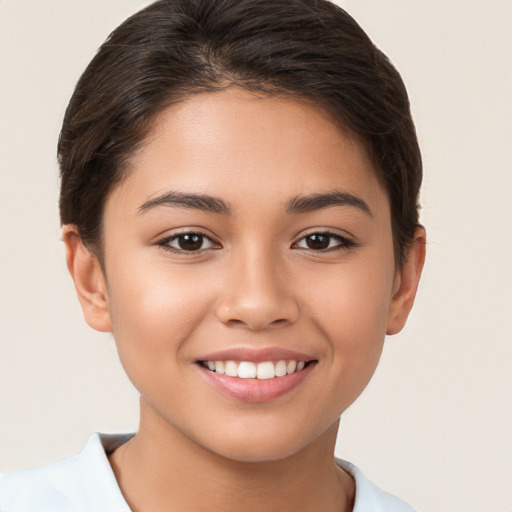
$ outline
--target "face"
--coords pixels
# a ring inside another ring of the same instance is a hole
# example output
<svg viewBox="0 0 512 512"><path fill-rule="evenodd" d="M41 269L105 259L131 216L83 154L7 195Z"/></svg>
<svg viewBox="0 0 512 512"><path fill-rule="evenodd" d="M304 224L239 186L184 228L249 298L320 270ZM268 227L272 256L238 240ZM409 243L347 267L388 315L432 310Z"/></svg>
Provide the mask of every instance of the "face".
<svg viewBox="0 0 512 512"><path fill-rule="evenodd" d="M104 259L109 316L123 366L142 397L142 425L149 417L165 431L174 432L215 453L237 460L272 460L294 454L334 431L340 415L364 389L375 370L394 309L401 276L395 271L389 202L360 143L338 129L319 109L295 101L257 96L233 89L219 93L199 94L161 113L143 149L131 161L127 176L108 197L104 214Z"/></svg>

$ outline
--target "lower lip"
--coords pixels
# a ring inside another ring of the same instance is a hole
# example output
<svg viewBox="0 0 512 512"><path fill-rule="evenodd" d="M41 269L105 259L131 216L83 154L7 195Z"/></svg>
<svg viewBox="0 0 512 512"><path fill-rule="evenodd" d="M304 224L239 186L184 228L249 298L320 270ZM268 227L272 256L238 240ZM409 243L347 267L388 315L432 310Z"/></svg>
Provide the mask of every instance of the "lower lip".
<svg viewBox="0 0 512 512"><path fill-rule="evenodd" d="M232 377L214 372L200 365L197 365L209 382L220 391L234 398L248 402L267 402L278 398L290 392L298 387L308 376L316 364L311 361L303 370L285 376L268 379L244 379L236 377Z"/></svg>

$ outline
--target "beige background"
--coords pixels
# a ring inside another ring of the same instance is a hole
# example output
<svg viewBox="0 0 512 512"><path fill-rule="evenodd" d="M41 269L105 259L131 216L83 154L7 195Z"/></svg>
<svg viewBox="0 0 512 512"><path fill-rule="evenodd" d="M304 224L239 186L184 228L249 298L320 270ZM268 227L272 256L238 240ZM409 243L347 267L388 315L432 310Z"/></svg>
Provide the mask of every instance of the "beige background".
<svg viewBox="0 0 512 512"><path fill-rule="evenodd" d="M409 88L426 168L422 218L429 235L427 267L413 316L404 332L388 340L380 367L365 394L344 416L337 454L358 464L372 480L426 512L512 512L512 214L512 2L505 0L346 0L341 2L399 68ZM137 426L137 396L120 369L111 337L93 332L84 323L65 268L57 215L57 174L55 148L60 122L74 84L99 44L118 23L145 3L138 0L0 0L0 472L54 460L79 452L92 431L131 431Z"/></svg>

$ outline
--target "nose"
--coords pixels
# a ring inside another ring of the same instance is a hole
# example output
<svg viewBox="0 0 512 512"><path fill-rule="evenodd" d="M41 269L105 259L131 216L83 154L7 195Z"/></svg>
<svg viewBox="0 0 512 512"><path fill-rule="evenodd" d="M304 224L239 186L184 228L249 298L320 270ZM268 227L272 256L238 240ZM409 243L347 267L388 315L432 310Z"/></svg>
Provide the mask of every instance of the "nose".
<svg viewBox="0 0 512 512"><path fill-rule="evenodd" d="M296 322L300 311L299 304L292 289L292 280L281 264L271 255L254 254L250 257L238 257L236 262L232 262L229 269L225 275L222 292L216 307L216 317L227 326L243 328L254 331L261 331L285 326Z"/></svg>

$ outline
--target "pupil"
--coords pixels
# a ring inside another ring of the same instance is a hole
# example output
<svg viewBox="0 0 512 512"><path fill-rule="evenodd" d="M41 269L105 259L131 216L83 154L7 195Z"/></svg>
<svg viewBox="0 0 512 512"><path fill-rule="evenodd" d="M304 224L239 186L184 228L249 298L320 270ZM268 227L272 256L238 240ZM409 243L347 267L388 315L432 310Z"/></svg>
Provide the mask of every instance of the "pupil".
<svg viewBox="0 0 512 512"><path fill-rule="evenodd" d="M199 250L202 245L202 236L195 234L186 234L179 237L179 244L180 248L186 250L190 251Z"/></svg>
<svg viewBox="0 0 512 512"><path fill-rule="evenodd" d="M330 238L328 235L320 234L314 234L307 237L306 241L308 248L318 250L324 249L328 248L330 242Z"/></svg>

